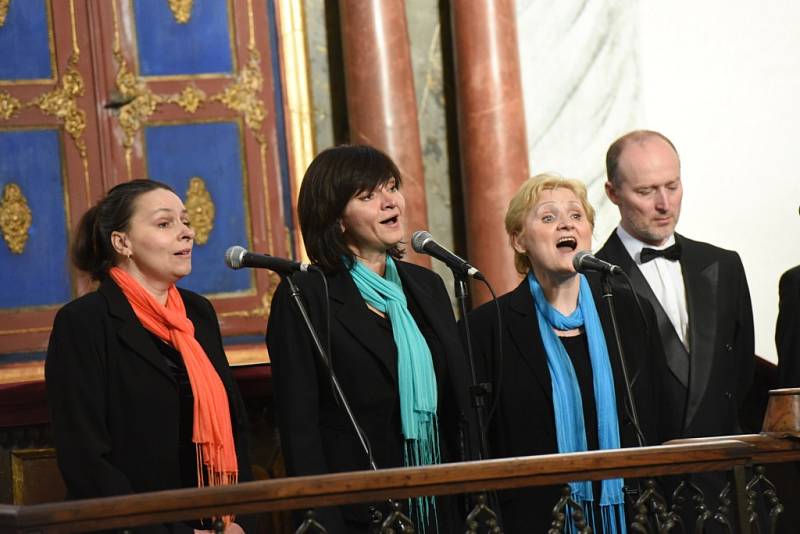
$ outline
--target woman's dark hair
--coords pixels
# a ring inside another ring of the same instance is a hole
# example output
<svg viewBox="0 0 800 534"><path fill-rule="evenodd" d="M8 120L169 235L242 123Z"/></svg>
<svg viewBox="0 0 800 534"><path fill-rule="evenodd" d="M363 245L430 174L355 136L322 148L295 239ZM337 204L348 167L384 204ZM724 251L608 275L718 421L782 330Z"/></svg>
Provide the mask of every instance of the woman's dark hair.
<svg viewBox="0 0 800 534"><path fill-rule="evenodd" d="M346 243L340 222L347 203L360 192L371 191L395 178L398 188L401 184L401 176L398 168L386 154L370 146L362 145L343 145L326 149L316 156L307 169L299 192L298 213L302 235L309 258L324 270L329 272L341 267L343 257L348 268L353 264L354 256ZM397 246L388 251L394 258L401 258L405 251Z"/></svg>
<svg viewBox="0 0 800 534"><path fill-rule="evenodd" d="M135 200L143 194L158 189L164 189L175 193L170 186L157 181L145 179L138 179L122 183L110 189L104 197L84 214L78 224L71 250L73 264L79 269L89 273L93 279L100 280L110 268L116 264L117 254L111 243L111 233L117 231L127 231L134 209Z"/></svg>

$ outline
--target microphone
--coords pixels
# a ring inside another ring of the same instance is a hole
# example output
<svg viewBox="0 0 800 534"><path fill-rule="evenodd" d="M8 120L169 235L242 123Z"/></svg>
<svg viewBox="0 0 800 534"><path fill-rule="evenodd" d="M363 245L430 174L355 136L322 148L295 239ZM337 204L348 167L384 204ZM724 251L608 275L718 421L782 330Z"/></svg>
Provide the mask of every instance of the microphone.
<svg viewBox="0 0 800 534"><path fill-rule="evenodd" d="M238 246L231 246L225 253L225 262L227 266L233 269L248 268L259 268L268 269L276 272L281 275L290 274L297 271L305 271L316 268L311 265L277 257L248 252L244 247Z"/></svg>
<svg viewBox="0 0 800 534"><path fill-rule="evenodd" d="M436 259L440 260L456 273L464 275L480 280L485 281L483 274L477 269L458 256L436 242L428 231L416 231L412 236L412 247L416 252L429 255Z"/></svg>
<svg viewBox="0 0 800 534"><path fill-rule="evenodd" d="M595 271L614 275L617 274L623 274L623 270L618 266L607 262L597 258L588 251L579 251L574 256L572 261L574 269L578 272Z"/></svg>

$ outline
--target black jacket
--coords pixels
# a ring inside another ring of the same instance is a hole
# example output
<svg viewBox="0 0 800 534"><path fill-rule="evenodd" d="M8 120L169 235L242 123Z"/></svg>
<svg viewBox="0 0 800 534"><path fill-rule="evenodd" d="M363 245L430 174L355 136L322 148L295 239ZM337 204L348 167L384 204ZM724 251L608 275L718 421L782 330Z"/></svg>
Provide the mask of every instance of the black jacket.
<svg viewBox="0 0 800 534"><path fill-rule="evenodd" d="M776 326L775 339L778 356L778 387L800 387L800 265L787 271L781 276L779 284L779 312Z"/></svg>
<svg viewBox="0 0 800 534"><path fill-rule="evenodd" d="M498 299L502 321L501 337L504 357L499 361L497 316L493 302L485 304L468 314L473 349L476 356L500 392L497 410L489 425L489 440L492 457L500 458L558 453L551 380L534 304L527 280L523 280L517 288ZM630 378L634 381L633 390L642 429L648 445L660 444L661 439L658 433L659 407L655 376L665 368L663 352L655 326L653 312L647 302L643 302L644 319L638 309L630 292L619 288L615 293L615 308ZM535 487L500 492L502 518L506 532L546 532L552 520L551 511L561 495L558 487ZM607 304L601 297L599 279L589 274L589 282L604 332L614 376L621 444L625 448L638 445L636 434L624 407L625 386Z"/></svg>
<svg viewBox="0 0 800 534"><path fill-rule="evenodd" d="M180 417L178 387L164 357L140 322L120 289L110 278L106 278L97 290L67 304L56 314L45 365L46 386L59 467L65 481L69 498L91 498L180 488L178 422ZM247 449L247 417L241 397L228 365L216 316L211 303L202 296L180 289L188 317L195 326L195 335L217 371L227 391L236 446L240 481L252 480ZM191 529L183 523L167 526L153 526L153 531Z"/></svg>
<svg viewBox="0 0 800 534"><path fill-rule="evenodd" d="M314 351L311 340L291 298L287 283L282 281L273 298L267 333L267 343L272 364L275 400L282 447L288 474L293 476L369 469L369 464L343 409L335 401L327 374ZM348 271L341 270L327 275L329 299L326 303L320 274L299 272L293 279L298 286L313 323L324 343L326 338L325 308L330 307L330 337L332 366L357 420L371 443L376 464L380 468L403 466L403 440L400 428L396 349L364 302ZM397 266L412 314L431 349L437 374L442 461L456 461L462 458L461 426L469 425L473 417L468 401L468 373L450 301L440 277L428 269L398 261ZM368 519L365 505L317 511L321 521L331 533L345 532L344 519L352 526Z"/></svg>
<svg viewBox="0 0 800 534"><path fill-rule="evenodd" d="M670 371L663 379L670 417L663 421L665 439L737 434L741 432L738 411L750 388L755 368L753 315L749 291L742 263L737 253L675 235L676 242L681 245L682 255L680 260L686 292L689 324L689 343L688 356L672 325L643 275L614 231L596 256L618 265L628 273L636 291L653 305ZM681 375L690 377L684 385Z"/></svg>

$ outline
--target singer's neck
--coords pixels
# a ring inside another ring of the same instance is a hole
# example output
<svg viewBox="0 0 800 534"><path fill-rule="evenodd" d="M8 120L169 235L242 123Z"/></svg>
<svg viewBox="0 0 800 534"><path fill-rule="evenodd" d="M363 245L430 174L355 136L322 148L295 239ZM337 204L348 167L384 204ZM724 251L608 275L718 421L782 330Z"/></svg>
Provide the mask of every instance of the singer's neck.
<svg viewBox="0 0 800 534"><path fill-rule="evenodd" d="M535 272L537 280L542 288L546 300L557 310L564 315L569 315L574 312L577 306L580 289L580 279L576 272L566 276L545 272Z"/></svg>
<svg viewBox="0 0 800 534"><path fill-rule="evenodd" d="M358 251L352 250L357 260L361 262L365 266L383 278L386 268L386 251L379 252L375 251L370 252Z"/></svg>
<svg viewBox="0 0 800 534"><path fill-rule="evenodd" d="M139 269L126 265L117 265L130 274L133 278L137 280L141 286L155 298L157 302L163 305L166 305L169 289L172 284L156 280L144 275Z"/></svg>

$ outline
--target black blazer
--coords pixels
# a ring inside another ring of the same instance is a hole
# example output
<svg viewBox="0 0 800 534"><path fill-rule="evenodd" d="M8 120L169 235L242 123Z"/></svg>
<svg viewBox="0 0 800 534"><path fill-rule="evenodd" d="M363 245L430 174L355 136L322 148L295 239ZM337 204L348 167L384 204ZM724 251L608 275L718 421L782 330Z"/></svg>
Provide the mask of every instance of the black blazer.
<svg viewBox="0 0 800 534"><path fill-rule="evenodd" d="M343 409L335 402L326 372L319 362L309 336L292 300L287 283L283 280L273 297L267 333L267 343L273 368L273 385L282 447L288 475L294 476L369 469L369 464ZM315 273L298 273L293 276L310 316L324 343L326 336L325 308L330 305L330 338L333 369L359 423L371 443L376 464L380 468L403 466L403 440L400 428L396 351L393 343L389 346L374 313L369 311L348 271L340 270L326 276L329 290L329 301L325 301L321 276ZM441 450L444 461L456 461L462 458L459 427L472 421L468 400L468 373L451 305L441 278L428 269L398 261L397 266L412 314L431 348L437 372ZM317 511L329 532L344 532L343 517L354 524L367 519L366 507L358 506Z"/></svg>
<svg viewBox="0 0 800 534"><path fill-rule="evenodd" d="M796 266L783 274L780 279L779 286L779 312L776 326L775 339L778 356L778 387L800 387L800 266Z"/></svg>
<svg viewBox="0 0 800 534"><path fill-rule="evenodd" d="M516 289L498 299L502 320L503 361L498 361L498 332L496 311L493 303L484 304L469 314L471 338L476 357L493 377L494 387L500 389L499 406L489 426L489 439L492 457L514 457L558 453L551 380L534 304L527 280L523 279ZM640 313L629 290L617 289L615 293L615 308L630 378L634 379L633 391L641 426L648 445L660 444L661 439L658 433L659 407L655 376L665 368L663 353L656 328L653 311L646 301L642 302L645 319ZM551 511L561 495L558 487L537 487L500 492L503 524L506 532L546 532L552 520ZM607 304L603 299L598 277L591 273L588 278L603 328L614 375L621 443L623 447L638 446L638 441L623 404L625 387Z"/></svg>
<svg viewBox="0 0 800 534"><path fill-rule="evenodd" d="M58 462L70 498L90 498L180 488L178 423L179 419L179 397L176 383L164 357L140 322L120 289L110 278L106 278L97 290L67 304L57 312L50 340L45 367L47 393ZM187 315L195 327L195 335L217 371L227 391L237 452L240 481L252 480L247 449L247 416L239 391L228 366L215 313L209 301L197 294L180 289ZM147 531L191 530L185 523L166 526L155 526Z"/></svg>
<svg viewBox="0 0 800 534"><path fill-rule="evenodd" d="M597 256L621 267L628 273L637 292L652 304L655 311L670 372L663 377L665 396L671 416L663 421L665 438L695 437L736 434L741 433L738 412L749 390L755 368L753 314L748 286L742 263L737 253L686 238L676 233L675 238L682 248L681 265L686 292L689 323L689 347L688 354L646 280L614 230Z"/></svg>

